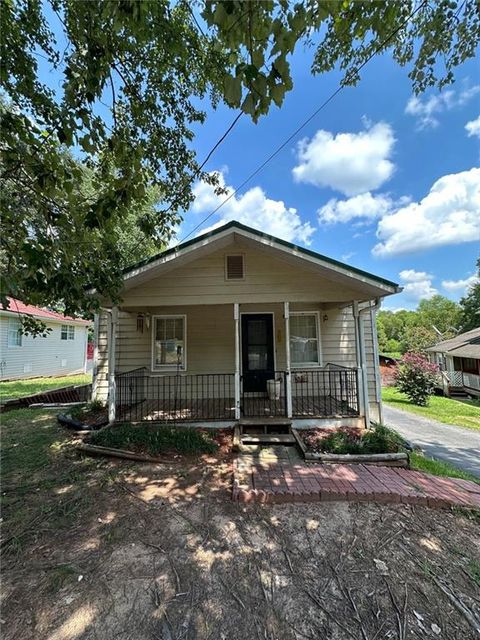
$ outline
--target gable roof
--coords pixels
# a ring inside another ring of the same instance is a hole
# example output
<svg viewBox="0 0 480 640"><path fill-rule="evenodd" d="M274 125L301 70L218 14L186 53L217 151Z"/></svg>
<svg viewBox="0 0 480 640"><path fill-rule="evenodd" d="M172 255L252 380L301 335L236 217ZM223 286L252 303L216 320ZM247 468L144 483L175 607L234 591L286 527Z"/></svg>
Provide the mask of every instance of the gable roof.
<svg viewBox="0 0 480 640"><path fill-rule="evenodd" d="M428 351L446 353L459 357L472 358L480 359L480 327L440 342L427 349Z"/></svg>
<svg viewBox="0 0 480 640"><path fill-rule="evenodd" d="M45 320L60 322L67 322L85 325L90 325L92 321L85 320L80 318L76 318L52 311L31 305L25 304L21 301L8 296L9 306L7 309L0 303L0 312L7 313L11 313L17 315L26 315Z"/></svg>
<svg viewBox="0 0 480 640"><path fill-rule="evenodd" d="M236 221L232 221L210 231L137 263L123 270L125 281L148 270L153 269L180 257L186 252L190 252L205 246L224 237L236 234L242 237L255 240L260 244L267 245L285 253L304 259L309 262L313 262L324 268L339 272L348 277L363 281L377 286L382 290L381 295L389 295L402 291L401 287L396 283L313 251L257 230Z"/></svg>

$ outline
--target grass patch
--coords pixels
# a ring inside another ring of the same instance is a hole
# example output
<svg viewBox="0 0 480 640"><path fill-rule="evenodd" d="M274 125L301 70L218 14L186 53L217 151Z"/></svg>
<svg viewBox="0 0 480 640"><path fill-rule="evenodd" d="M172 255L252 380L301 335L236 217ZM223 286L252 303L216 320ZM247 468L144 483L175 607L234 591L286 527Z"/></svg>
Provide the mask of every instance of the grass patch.
<svg viewBox="0 0 480 640"><path fill-rule="evenodd" d="M410 460L411 468L429 473L436 476L458 478L472 481L480 484L480 478L472 474L462 470L455 466L447 462L442 461L427 457L413 451L410 455Z"/></svg>
<svg viewBox="0 0 480 640"><path fill-rule="evenodd" d="M214 453L219 445L214 441L215 431L202 431L192 428L182 428L160 425L151 425L133 426L128 423L111 426L91 435L90 442L95 445L143 452L152 455L169 452L190 453Z"/></svg>
<svg viewBox="0 0 480 640"><path fill-rule="evenodd" d="M382 390L382 400L387 404L400 409L414 413L423 417L433 419L446 424L451 424L471 429L480 430L480 408L478 400L467 401L460 401L455 399L439 396L434 396L430 397L428 406L423 407L412 404L405 395L400 392L394 387L384 387Z"/></svg>
<svg viewBox="0 0 480 640"><path fill-rule="evenodd" d="M302 438L309 449L314 452L321 453L344 454L362 454L395 453L404 451L404 440L399 434L384 425L376 424L373 428L363 432L357 429L345 427L336 429L330 433L323 429L313 429L300 432Z"/></svg>
<svg viewBox="0 0 480 640"><path fill-rule="evenodd" d="M0 400L3 402L7 400L19 398L54 389L72 385L78 385L87 384L92 381L92 373L76 375L49 378L48 377L34 378L26 380L19 380L0 382Z"/></svg>

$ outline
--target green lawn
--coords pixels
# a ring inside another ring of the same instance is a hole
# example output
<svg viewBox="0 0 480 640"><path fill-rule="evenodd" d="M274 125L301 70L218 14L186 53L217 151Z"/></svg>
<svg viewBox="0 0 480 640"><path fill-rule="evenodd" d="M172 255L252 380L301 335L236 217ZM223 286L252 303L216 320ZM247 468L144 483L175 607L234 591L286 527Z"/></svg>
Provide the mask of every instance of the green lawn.
<svg viewBox="0 0 480 640"><path fill-rule="evenodd" d="M480 478L472 474L462 470L455 466L447 462L441 461L427 457L413 451L410 455L410 462L411 468L438 476L447 477L459 478L472 481L480 484Z"/></svg>
<svg viewBox="0 0 480 640"><path fill-rule="evenodd" d="M478 401L464 401L438 396L431 396L428 406L424 407L418 406L411 403L406 396L393 387L384 387L382 390L382 399L385 403L397 408L417 414L427 418L435 419L443 423L452 424L463 427L480 430L480 405Z"/></svg>
<svg viewBox="0 0 480 640"><path fill-rule="evenodd" d="M52 377L34 378L26 380L18 380L14 381L0 382L0 400L5 401L9 399L14 399L34 394L40 392L72 385L86 384L92 382L92 376L89 372L88 374L74 375L59 377Z"/></svg>

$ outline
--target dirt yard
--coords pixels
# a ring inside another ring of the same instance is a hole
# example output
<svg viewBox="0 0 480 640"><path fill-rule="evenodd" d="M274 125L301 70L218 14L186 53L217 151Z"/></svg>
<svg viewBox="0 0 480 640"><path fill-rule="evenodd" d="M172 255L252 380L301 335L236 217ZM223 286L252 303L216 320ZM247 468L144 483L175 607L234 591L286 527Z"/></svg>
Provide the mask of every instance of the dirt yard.
<svg viewBox="0 0 480 640"><path fill-rule="evenodd" d="M147 465L82 458L73 449L74 438L55 424L53 413L25 410L2 416L3 579L1 625L4 640L178 640L182 639L243 640L359 639L364 640L424 638L478 639L480 624L480 517L474 513L369 504L325 503L243 507L230 501L231 460L225 452L218 458L178 458L168 465Z"/></svg>

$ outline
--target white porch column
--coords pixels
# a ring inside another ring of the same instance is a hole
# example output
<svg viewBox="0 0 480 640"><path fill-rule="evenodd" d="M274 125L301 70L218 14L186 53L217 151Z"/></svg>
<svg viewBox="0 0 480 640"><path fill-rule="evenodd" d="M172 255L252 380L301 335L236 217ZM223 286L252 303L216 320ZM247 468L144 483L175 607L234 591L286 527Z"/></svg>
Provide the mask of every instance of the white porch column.
<svg viewBox="0 0 480 640"><path fill-rule="evenodd" d="M360 416L365 416L364 389L363 386L363 376L362 361L360 329L360 317L358 304L355 300L352 304L352 308L354 319L355 338L356 356L356 363L358 382L358 404Z"/></svg>
<svg viewBox="0 0 480 640"><path fill-rule="evenodd" d="M235 401L235 420L240 420L240 342L239 313L239 304L234 302L234 322L235 344L235 372L234 379Z"/></svg>
<svg viewBox="0 0 480 640"><path fill-rule="evenodd" d="M115 421L116 413L116 384L115 380L116 344L116 340L118 316L118 308L114 306L111 311L108 326L108 413L109 423L113 423Z"/></svg>
<svg viewBox="0 0 480 640"><path fill-rule="evenodd" d="M287 417L291 418L293 414L292 405L292 395L291 372L291 364L290 343L289 302L284 302L285 339L286 372L286 397Z"/></svg>
<svg viewBox="0 0 480 640"><path fill-rule="evenodd" d="M98 377L99 355L98 343L99 339L100 317L99 313L94 313L94 348L93 361L92 384L92 393L91 400L97 400L98 382Z"/></svg>

